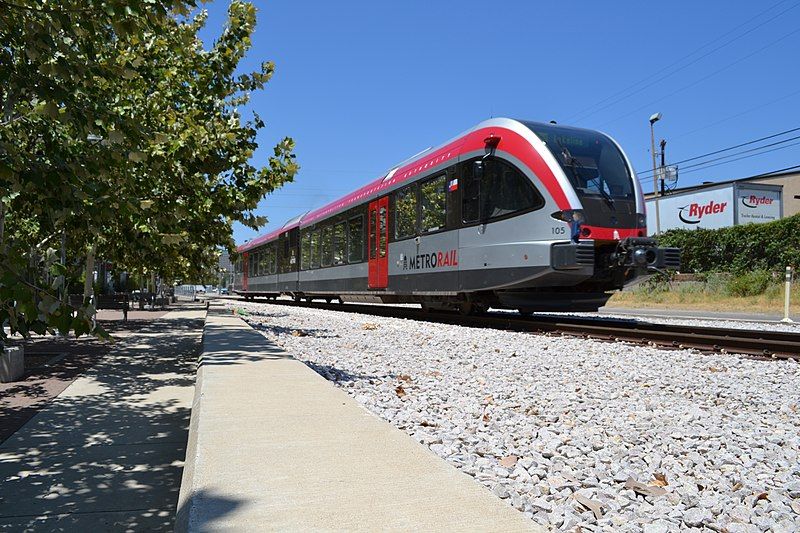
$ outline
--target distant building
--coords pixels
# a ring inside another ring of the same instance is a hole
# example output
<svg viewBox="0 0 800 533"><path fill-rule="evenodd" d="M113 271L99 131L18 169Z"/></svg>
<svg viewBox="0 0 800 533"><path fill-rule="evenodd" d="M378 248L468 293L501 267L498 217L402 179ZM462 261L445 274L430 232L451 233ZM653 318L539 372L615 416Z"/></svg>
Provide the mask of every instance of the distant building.
<svg viewBox="0 0 800 533"><path fill-rule="evenodd" d="M219 260L218 265L220 272L218 276L218 287L225 287L232 288L233 280L233 265L227 251L222 251Z"/></svg>
<svg viewBox="0 0 800 533"><path fill-rule="evenodd" d="M658 199L659 224L661 231L678 228L706 228L711 229L749 223L764 223L800 213L800 171L794 171L759 175L735 180L704 184L672 190ZM647 209L647 227L650 234L656 233L656 207L654 194L645 194Z"/></svg>

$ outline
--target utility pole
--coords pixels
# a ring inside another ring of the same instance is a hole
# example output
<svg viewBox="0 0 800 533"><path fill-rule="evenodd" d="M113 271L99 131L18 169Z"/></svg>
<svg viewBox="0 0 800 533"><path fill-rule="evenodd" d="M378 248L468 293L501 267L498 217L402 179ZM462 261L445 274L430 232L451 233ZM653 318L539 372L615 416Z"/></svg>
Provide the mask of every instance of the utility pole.
<svg viewBox="0 0 800 533"><path fill-rule="evenodd" d="M660 164L661 171L660 182L660 195L664 197L665 191L665 182L667 175L667 170L665 160L665 147L667 143L665 139L660 140Z"/></svg>
<svg viewBox="0 0 800 533"><path fill-rule="evenodd" d="M660 235L660 222L659 199L659 195L656 157L654 135L654 124L662 118L662 113L655 113L649 118L651 133L651 151L653 167L653 178L655 202L656 214L656 236Z"/></svg>

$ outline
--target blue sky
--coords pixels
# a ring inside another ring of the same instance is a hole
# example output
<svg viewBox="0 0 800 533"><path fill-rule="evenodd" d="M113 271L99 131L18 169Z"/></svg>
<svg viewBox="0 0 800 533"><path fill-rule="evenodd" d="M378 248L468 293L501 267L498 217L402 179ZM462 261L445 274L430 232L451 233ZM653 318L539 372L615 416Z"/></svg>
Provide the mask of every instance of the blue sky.
<svg viewBox="0 0 800 533"><path fill-rule="evenodd" d="M257 212L269 218L269 224L258 233L238 225L233 235L238 243L279 226L288 218L324 204L382 174L394 164L427 147L441 143L486 118L502 116L560 123L602 130L620 142L639 172L651 167L649 115L660 111L664 118L656 124L656 140L667 139L667 160L672 162L800 126L800 71L797 67L800 38L800 0L736 1L501 2L265 1L256 1L259 23L243 71L269 59L276 63L276 74L264 91L254 95L251 105L267 122L254 163L264 163L276 141L286 135L295 138L297 159L302 168L294 183L263 199ZM782 149L703 170L681 173L679 186L736 178L800 164L800 146L776 145ZM203 39L210 44L223 26L228 1L218 0L205 4L210 16Z"/></svg>

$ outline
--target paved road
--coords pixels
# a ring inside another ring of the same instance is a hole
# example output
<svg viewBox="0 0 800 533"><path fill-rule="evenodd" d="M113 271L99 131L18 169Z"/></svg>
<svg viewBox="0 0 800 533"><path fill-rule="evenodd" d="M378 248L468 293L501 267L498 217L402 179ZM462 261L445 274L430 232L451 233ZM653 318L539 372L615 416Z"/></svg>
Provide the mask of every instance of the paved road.
<svg viewBox="0 0 800 533"><path fill-rule="evenodd" d="M196 308L173 311L122 340L96 365L72 384L0 447L0 530L28 531L171 531L180 485L194 385L195 365L200 348L204 311Z"/></svg>
<svg viewBox="0 0 800 533"><path fill-rule="evenodd" d="M730 312L719 312L696 310L670 309L641 309L609 307L602 307L599 311L600 314L630 315L632 316L692 319L726 320L735 321L778 322L783 318L783 315L777 314L744 313Z"/></svg>

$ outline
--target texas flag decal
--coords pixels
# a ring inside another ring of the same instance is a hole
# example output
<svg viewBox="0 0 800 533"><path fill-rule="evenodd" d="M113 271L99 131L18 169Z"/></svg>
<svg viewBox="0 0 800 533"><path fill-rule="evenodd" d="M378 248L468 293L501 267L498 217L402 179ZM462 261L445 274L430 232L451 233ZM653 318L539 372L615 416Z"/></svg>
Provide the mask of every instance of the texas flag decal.
<svg viewBox="0 0 800 533"><path fill-rule="evenodd" d="M457 178L451 180L448 185L448 190L451 192L456 191L458 188L458 180Z"/></svg>

